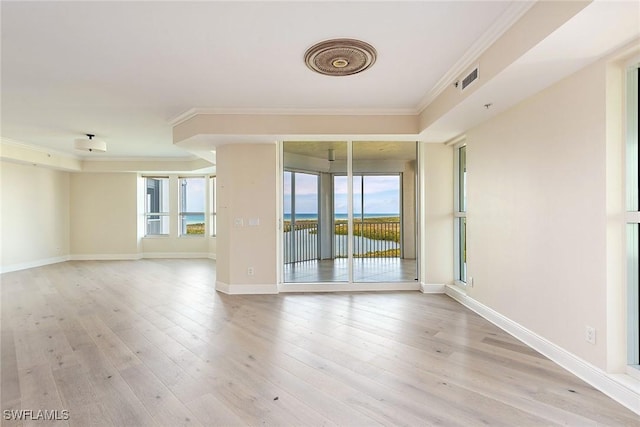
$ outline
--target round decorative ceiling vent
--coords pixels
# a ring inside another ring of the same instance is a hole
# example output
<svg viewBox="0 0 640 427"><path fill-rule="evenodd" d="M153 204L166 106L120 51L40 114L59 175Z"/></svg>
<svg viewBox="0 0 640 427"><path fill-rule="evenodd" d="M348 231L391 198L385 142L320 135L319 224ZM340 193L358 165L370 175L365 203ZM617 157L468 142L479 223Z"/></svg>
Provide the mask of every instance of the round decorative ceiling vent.
<svg viewBox="0 0 640 427"><path fill-rule="evenodd" d="M318 43L307 50L305 54L305 63L312 70L324 75L335 76L343 76L355 74L364 71L370 67L375 63L377 55L376 50L369 44L360 40L350 39L333 39Z"/></svg>

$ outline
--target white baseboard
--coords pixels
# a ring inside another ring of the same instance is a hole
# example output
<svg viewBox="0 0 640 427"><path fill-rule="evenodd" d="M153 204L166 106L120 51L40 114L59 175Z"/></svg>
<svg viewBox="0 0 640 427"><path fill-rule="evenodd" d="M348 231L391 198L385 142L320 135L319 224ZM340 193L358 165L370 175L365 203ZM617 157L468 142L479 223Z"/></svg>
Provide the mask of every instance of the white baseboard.
<svg viewBox="0 0 640 427"><path fill-rule="evenodd" d="M423 293L431 293L440 294L445 293L445 285L443 284L429 284L421 283L420 286L420 291Z"/></svg>
<svg viewBox="0 0 640 427"><path fill-rule="evenodd" d="M0 266L0 274L23 270L31 268L34 268L67 261L71 258L68 256L61 256L59 257L55 257L31 261L4 266Z"/></svg>
<svg viewBox="0 0 640 427"><path fill-rule="evenodd" d="M69 259L73 261L83 261L106 260L138 260L142 258L142 254L138 253L132 254L75 254L71 255Z"/></svg>
<svg viewBox="0 0 640 427"><path fill-rule="evenodd" d="M573 354L540 336L501 314L468 296L462 291L454 286L448 286L444 287L446 294L521 341L542 354L610 397L636 413L640 415L640 387L631 388L618 379L619 375L611 375L583 360Z"/></svg>
<svg viewBox="0 0 640 427"><path fill-rule="evenodd" d="M202 253L145 253L123 254L78 254L42 259L21 263L13 264L5 266L0 266L0 274L23 270L68 261L84 261L107 260L137 260L146 258L151 259L157 258L160 259L196 258L201 259L216 259L216 255L211 253L204 252Z"/></svg>
<svg viewBox="0 0 640 427"><path fill-rule="evenodd" d="M220 281L216 281L216 290L223 293L231 295L266 294L277 294L278 290L277 285L273 284L228 284Z"/></svg>
<svg viewBox="0 0 640 427"><path fill-rule="evenodd" d="M141 254L141 258L146 259L198 259L209 258L210 254L207 252L171 252L173 253L165 252L145 252Z"/></svg>
<svg viewBox="0 0 640 427"><path fill-rule="evenodd" d="M418 283L389 282L387 283L371 283L361 282L359 283L289 283L281 284L278 288L279 292L283 293L294 292L331 292L386 291L417 291L421 289Z"/></svg>

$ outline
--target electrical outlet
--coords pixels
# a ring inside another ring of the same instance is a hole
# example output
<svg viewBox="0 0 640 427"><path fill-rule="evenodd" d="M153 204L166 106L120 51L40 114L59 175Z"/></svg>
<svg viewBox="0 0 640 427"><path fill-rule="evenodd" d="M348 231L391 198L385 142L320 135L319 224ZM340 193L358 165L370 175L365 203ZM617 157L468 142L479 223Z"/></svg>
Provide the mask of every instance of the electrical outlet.
<svg viewBox="0 0 640 427"><path fill-rule="evenodd" d="M596 342L596 330L594 327L586 326L585 335L585 340L591 344L595 344Z"/></svg>
<svg viewBox="0 0 640 427"><path fill-rule="evenodd" d="M249 276L253 276L254 274L254 268L252 267L248 267L247 271L247 275Z"/></svg>
<svg viewBox="0 0 640 427"><path fill-rule="evenodd" d="M467 283L469 287L473 288L474 286L474 280L472 276L469 276L468 281Z"/></svg>

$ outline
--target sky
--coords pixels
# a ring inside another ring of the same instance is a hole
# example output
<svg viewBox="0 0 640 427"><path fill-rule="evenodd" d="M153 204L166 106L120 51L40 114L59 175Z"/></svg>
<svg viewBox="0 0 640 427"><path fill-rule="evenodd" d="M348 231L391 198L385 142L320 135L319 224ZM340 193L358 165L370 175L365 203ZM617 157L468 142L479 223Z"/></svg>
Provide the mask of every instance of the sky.
<svg viewBox="0 0 640 427"><path fill-rule="evenodd" d="M186 207L188 212L205 212L205 207L204 209L206 199L205 194L205 178L191 178L187 180L187 195L186 199L187 205Z"/></svg>
<svg viewBox="0 0 640 427"><path fill-rule="evenodd" d="M400 175L364 175L364 213L380 214L385 213L399 214L400 200ZM296 213L317 213L318 207L317 202L318 176L310 174L296 173ZM335 193L334 204L336 214L347 214L347 176L336 176L334 180L334 189ZM286 172L284 178L284 214L291 214L291 173ZM361 176L354 176L354 214L361 214Z"/></svg>

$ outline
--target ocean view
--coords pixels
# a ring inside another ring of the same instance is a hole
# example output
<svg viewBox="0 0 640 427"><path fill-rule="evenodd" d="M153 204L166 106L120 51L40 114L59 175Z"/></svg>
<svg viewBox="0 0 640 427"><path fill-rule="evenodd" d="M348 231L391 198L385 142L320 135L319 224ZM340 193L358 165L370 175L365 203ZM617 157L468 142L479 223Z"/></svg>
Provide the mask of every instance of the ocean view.
<svg viewBox="0 0 640 427"><path fill-rule="evenodd" d="M204 218L204 214L196 214L192 215L185 215L186 224L196 224L205 222ZM368 213L364 215L364 218L378 218L395 217L399 217L399 213L378 213L372 214ZM299 213L295 215L297 220L317 220L318 218L317 213ZM338 213L340 214L335 214L335 219L342 220L347 220L347 214ZM284 221L291 221L291 214L284 214ZM354 214L354 218L360 218L360 214Z"/></svg>
<svg viewBox="0 0 640 427"><path fill-rule="evenodd" d="M204 214L195 214L193 215L185 215L186 224L204 224L205 220L204 218Z"/></svg>
<svg viewBox="0 0 640 427"><path fill-rule="evenodd" d="M364 218L374 218L399 217L399 213L375 213L373 214L369 213L365 213ZM296 213L296 220L317 220L318 218L317 213ZM347 220L349 216L345 213L335 213L335 219L342 220ZM291 213L285 213L282 218L286 221L291 221ZM354 213L353 218L360 218L360 213Z"/></svg>

